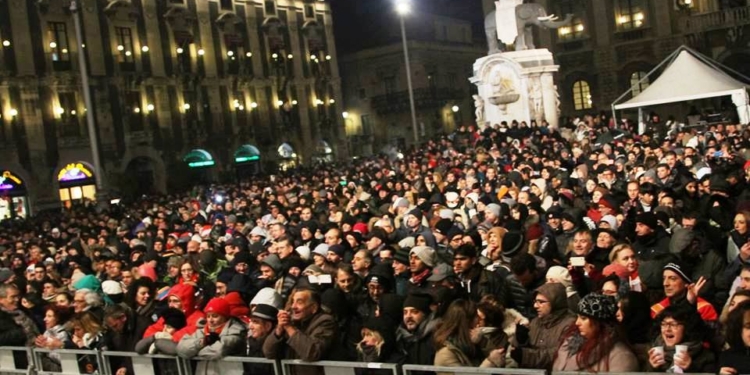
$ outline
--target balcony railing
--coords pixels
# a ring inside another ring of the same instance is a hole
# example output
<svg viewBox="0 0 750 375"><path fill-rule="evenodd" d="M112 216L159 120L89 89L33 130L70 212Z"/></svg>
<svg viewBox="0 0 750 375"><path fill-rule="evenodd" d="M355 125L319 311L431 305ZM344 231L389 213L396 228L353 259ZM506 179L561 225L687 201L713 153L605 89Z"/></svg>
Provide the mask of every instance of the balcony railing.
<svg viewBox="0 0 750 375"><path fill-rule="evenodd" d="M431 109L443 106L447 104L447 102L457 100L463 97L462 91L458 89L440 88L420 88L414 90L414 95L415 107L417 110L424 109ZM410 110L408 91L401 91L393 93L371 97L371 106L378 114L406 112Z"/></svg>
<svg viewBox="0 0 750 375"><path fill-rule="evenodd" d="M679 19L679 24L680 30L684 33L691 33L721 29L750 24L750 7L740 7L714 12L686 16Z"/></svg>

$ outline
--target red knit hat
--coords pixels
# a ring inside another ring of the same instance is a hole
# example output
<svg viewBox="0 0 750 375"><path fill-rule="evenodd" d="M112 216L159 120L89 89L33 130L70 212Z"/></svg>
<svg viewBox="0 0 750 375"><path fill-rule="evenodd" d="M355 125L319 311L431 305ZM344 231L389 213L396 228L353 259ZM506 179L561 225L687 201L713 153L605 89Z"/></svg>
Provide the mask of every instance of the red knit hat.
<svg viewBox="0 0 750 375"><path fill-rule="evenodd" d="M230 307L229 302L222 298L214 298L209 301L204 310L204 313L208 314L209 313L214 313L226 317L230 316Z"/></svg>

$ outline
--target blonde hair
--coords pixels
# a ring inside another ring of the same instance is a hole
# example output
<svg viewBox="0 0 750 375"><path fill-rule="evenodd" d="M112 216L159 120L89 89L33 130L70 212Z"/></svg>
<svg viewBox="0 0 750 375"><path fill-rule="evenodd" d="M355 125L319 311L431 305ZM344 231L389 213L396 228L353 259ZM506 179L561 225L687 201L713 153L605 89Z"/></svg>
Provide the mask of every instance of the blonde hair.
<svg viewBox="0 0 750 375"><path fill-rule="evenodd" d="M631 245L623 243L624 244L619 244L614 246L612 250L610 251L609 258L610 263L614 263L616 260L620 252L624 250L629 249L634 252L635 252Z"/></svg>
<svg viewBox="0 0 750 375"><path fill-rule="evenodd" d="M368 334L373 337L374 337L377 343L375 347L377 355L380 356L382 347L385 341L381 334L379 332L363 327L361 331L363 339L356 345L356 349L361 353L364 351L363 346L365 338Z"/></svg>

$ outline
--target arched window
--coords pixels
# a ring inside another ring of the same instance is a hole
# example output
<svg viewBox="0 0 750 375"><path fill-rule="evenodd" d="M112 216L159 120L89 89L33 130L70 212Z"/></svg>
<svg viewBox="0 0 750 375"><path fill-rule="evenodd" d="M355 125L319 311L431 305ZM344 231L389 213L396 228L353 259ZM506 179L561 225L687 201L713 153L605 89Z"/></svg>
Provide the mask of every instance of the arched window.
<svg viewBox="0 0 750 375"><path fill-rule="evenodd" d="M642 71L636 71L631 74L630 79L630 85L632 89L632 95L636 96L646 89L650 84L649 80L647 77L647 73Z"/></svg>
<svg viewBox="0 0 750 375"><path fill-rule="evenodd" d="M573 92L574 104L575 110L581 110L588 109L592 108L592 103L591 96L590 87L587 81L582 80L576 81L573 85Z"/></svg>

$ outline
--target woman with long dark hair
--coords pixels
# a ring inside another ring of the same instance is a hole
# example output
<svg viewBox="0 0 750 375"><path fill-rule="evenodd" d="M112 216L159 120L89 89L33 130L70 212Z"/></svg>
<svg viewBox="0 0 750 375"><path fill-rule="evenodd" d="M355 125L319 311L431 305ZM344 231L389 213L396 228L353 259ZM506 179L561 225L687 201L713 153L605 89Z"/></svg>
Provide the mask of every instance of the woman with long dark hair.
<svg viewBox="0 0 750 375"><path fill-rule="evenodd" d="M600 294L589 294L582 299L578 307L579 313L575 324L568 329L556 354L552 369L554 371L626 372L638 371L639 367L637 359L627 344L627 339L621 330L616 319L617 306L614 298Z"/></svg>
<svg viewBox="0 0 750 375"><path fill-rule="evenodd" d="M468 300L459 299L452 302L435 332L434 337L436 351L434 362L434 366L461 367L475 367L483 357L482 352L472 341L471 332L477 322L477 309L475 304ZM492 351L481 363L479 367L505 367L505 349L501 347Z"/></svg>
<svg viewBox="0 0 750 375"><path fill-rule="evenodd" d="M729 315L727 323L727 344L729 348L721 353L718 366L720 374L745 374L750 373L750 301L746 301L738 305Z"/></svg>
<svg viewBox="0 0 750 375"><path fill-rule="evenodd" d="M155 301L154 303L155 288L154 284L148 277L142 277L134 282L129 289L125 300L126 304L131 308L134 313L135 319L135 337L139 339L142 338L147 328L157 320L154 317Z"/></svg>

